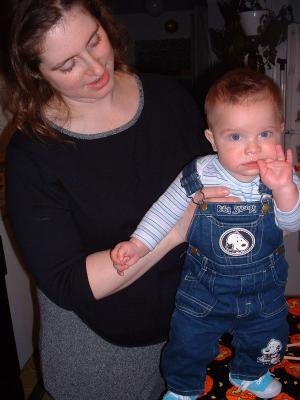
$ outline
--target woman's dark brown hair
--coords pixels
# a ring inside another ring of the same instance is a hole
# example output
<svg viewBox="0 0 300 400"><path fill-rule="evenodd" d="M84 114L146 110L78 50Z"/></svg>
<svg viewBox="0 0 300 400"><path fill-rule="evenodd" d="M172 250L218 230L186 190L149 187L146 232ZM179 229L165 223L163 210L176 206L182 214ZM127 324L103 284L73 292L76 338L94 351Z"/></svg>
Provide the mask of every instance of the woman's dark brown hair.
<svg viewBox="0 0 300 400"><path fill-rule="evenodd" d="M130 67L125 63L128 41L128 37L126 29L116 21L109 9L102 0L20 0L12 18L7 56L6 83L7 108L12 112L15 117L16 128L21 128L26 121L34 133L54 137L54 131L49 127L43 110L51 98L55 97L68 109L61 96L42 76L39 69L40 60L39 56L41 51L45 34L62 18L64 13L75 6L80 6L98 20L106 32L114 51L115 63L115 70L130 71Z"/></svg>

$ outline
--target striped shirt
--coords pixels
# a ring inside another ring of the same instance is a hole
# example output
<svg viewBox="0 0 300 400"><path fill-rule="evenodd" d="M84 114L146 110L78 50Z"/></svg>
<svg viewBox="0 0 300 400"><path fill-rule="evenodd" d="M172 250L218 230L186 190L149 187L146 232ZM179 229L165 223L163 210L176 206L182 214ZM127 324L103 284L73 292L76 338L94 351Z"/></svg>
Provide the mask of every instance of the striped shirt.
<svg viewBox="0 0 300 400"><path fill-rule="evenodd" d="M182 216L189 204L191 200L181 185L182 171L169 187L162 195L152 206L146 214L131 237L139 239L142 242L152 251L157 245L168 233ZM258 191L260 179L258 175L252 182L240 182L226 171L219 161L217 155L209 155L197 159L197 171L202 183L206 187L226 186L230 191L230 196L235 196L240 198L242 202L251 202L258 201L262 198ZM277 226L282 230L291 231L296 231L300 229L300 204L299 195L297 203L293 210L286 212L280 211L274 203L275 218ZM300 192L300 179L294 174L293 179Z"/></svg>

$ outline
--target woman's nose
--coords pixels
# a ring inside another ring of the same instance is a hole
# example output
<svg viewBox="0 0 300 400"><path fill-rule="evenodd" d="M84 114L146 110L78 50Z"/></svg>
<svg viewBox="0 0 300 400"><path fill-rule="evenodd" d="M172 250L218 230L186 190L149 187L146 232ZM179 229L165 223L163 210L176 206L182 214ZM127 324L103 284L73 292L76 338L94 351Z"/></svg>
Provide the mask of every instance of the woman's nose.
<svg viewBox="0 0 300 400"><path fill-rule="evenodd" d="M102 74L104 70L105 69L100 60L99 60L91 55L90 55L86 58L87 68L87 72L94 75L102 75Z"/></svg>

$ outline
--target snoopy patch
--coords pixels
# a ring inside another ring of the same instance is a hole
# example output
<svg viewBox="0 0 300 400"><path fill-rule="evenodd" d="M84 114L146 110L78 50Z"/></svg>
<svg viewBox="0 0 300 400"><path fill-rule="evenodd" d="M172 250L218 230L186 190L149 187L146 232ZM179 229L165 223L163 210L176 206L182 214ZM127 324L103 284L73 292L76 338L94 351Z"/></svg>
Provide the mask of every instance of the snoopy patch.
<svg viewBox="0 0 300 400"><path fill-rule="evenodd" d="M280 362L280 352L282 349L282 342L276 339L271 339L266 347L261 350L262 355L261 356L257 358L257 361L264 364L274 365Z"/></svg>
<svg viewBox="0 0 300 400"><path fill-rule="evenodd" d="M251 232L246 229L242 228L232 228L225 231L221 236L219 240L219 244L222 251L227 254L233 256L240 256L244 255L248 253L252 250L255 245L255 237Z"/></svg>

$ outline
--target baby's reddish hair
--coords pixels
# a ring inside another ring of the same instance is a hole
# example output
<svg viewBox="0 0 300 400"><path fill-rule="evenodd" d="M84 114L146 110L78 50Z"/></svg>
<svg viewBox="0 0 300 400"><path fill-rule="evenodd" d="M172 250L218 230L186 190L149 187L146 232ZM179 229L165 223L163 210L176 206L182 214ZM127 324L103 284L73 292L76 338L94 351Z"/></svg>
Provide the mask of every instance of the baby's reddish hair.
<svg viewBox="0 0 300 400"><path fill-rule="evenodd" d="M208 125L211 129L212 121L212 117L215 106L222 103L234 105L241 105L248 102L254 102L267 99L269 98L274 104L278 111L278 116L283 123L283 119L282 100L279 88L273 79L262 73L254 71L248 68L239 68L226 73L212 85L207 94L205 101L205 111Z"/></svg>

